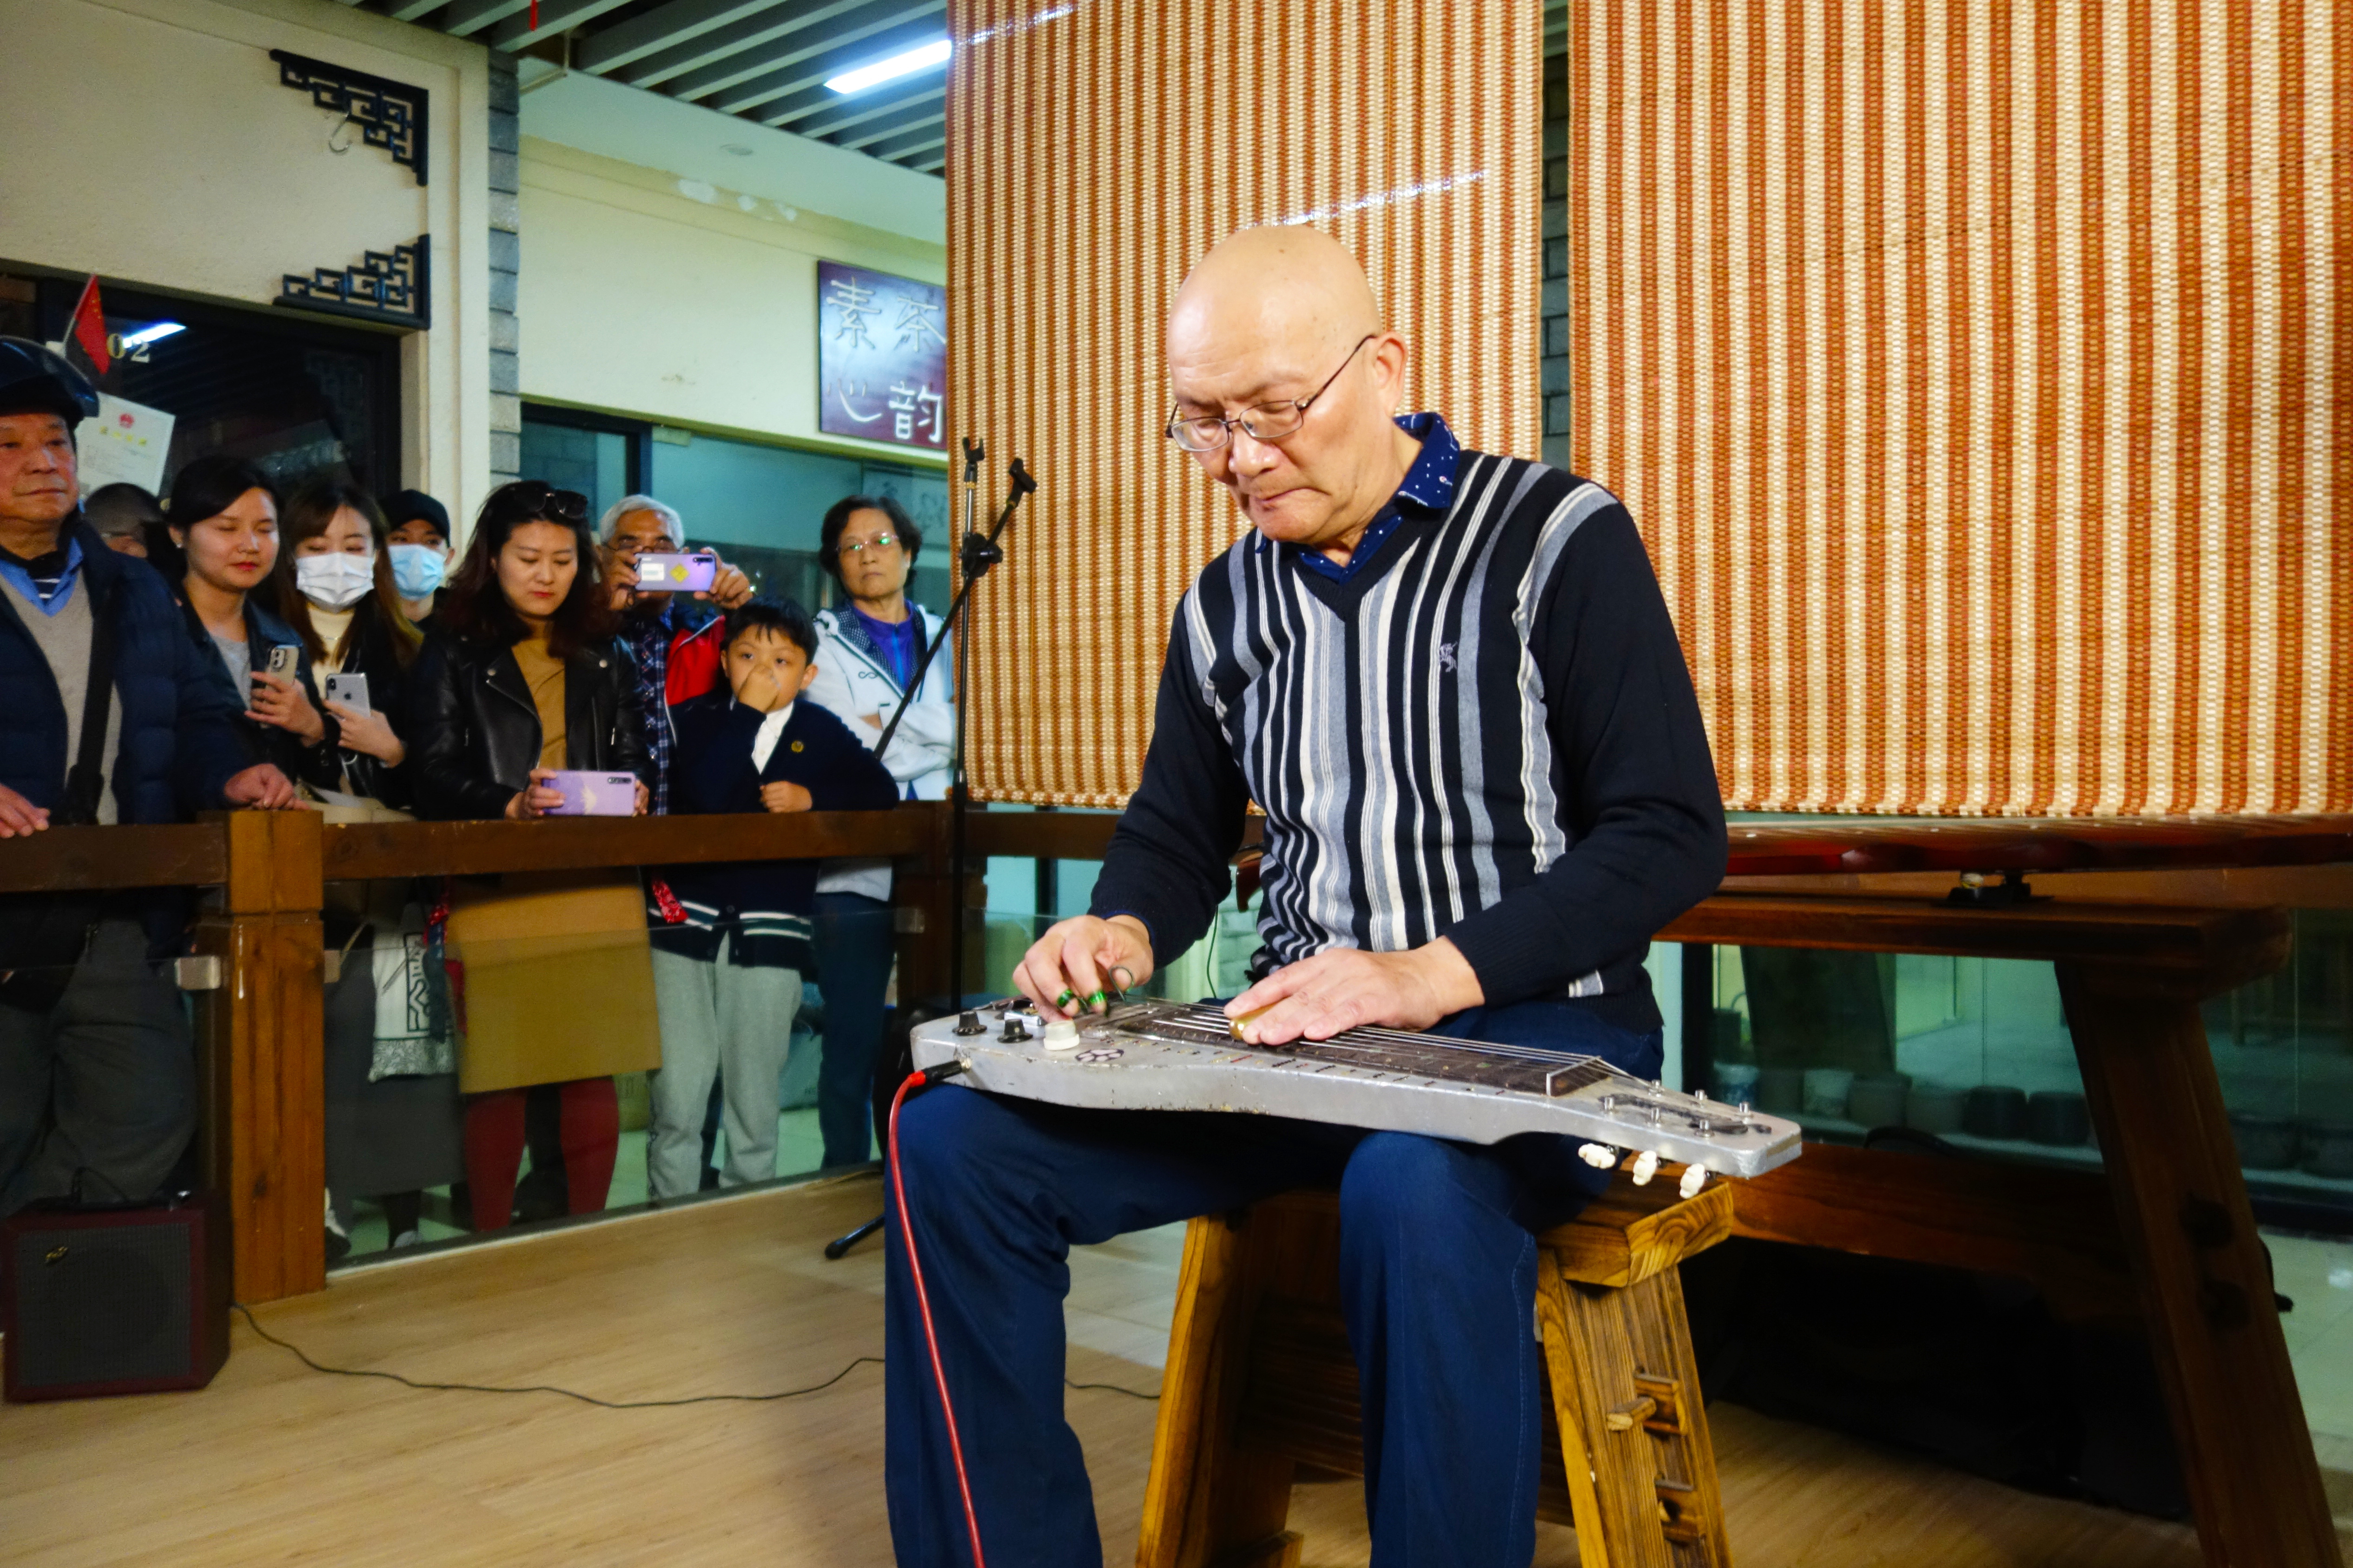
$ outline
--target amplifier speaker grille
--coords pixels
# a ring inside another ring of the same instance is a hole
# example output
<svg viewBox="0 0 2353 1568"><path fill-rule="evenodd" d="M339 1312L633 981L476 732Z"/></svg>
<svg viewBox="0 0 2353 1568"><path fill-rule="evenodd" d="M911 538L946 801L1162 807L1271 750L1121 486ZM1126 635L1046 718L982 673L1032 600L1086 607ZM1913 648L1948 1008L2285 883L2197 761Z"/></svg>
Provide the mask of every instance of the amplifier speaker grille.
<svg viewBox="0 0 2353 1568"><path fill-rule="evenodd" d="M37 1387L185 1377L191 1373L193 1282L189 1232L181 1226L20 1231L9 1263L17 1293L17 1330L24 1342L17 1358L19 1381Z"/></svg>

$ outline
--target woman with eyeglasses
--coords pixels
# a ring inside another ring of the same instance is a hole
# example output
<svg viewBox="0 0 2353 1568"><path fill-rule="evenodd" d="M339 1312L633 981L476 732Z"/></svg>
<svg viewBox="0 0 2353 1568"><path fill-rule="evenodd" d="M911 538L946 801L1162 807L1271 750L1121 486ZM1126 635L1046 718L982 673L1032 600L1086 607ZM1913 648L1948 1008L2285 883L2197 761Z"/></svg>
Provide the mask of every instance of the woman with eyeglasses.
<svg viewBox="0 0 2353 1568"><path fill-rule="evenodd" d="M159 564L175 587L192 632L215 655L220 672L244 702L243 731L258 761L274 764L290 779L332 788L339 781L338 725L321 702L310 655L295 630L275 613L271 580L280 553L279 494L260 468L244 458L216 453L188 462L173 481L167 512L169 552Z"/></svg>
<svg viewBox="0 0 2353 1568"><path fill-rule="evenodd" d="M912 693L915 669L941 619L908 599L907 585L923 542L918 527L899 502L888 497L849 496L828 509L821 524L819 562L842 587L849 602L817 615L821 646L807 699L833 711L870 750L879 745L894 715L900 720L880 758L906 799L944 799L953 781L955 722L952 648L944 647ZM885 858L830 861L818 885L814 942L826 1017L818 1103L827 1167L865 1163L871 1156L871 1081L881 1039L883 1003L892 956L890 862Z"/></svg>
<svg viewBox="0 0 2353 1568"><path fill-rule="evenodd" d="M501 486L484 503L461 563L441 599L412 680L410 763L418 813L427 818L539 821L565 802L550 776L559 769L637 773L636 812L647 811L646 763L634 670L614 635L614 614L599 584L585 497L533 479ZM612 1078L599 1075L556 1083L569 1213L601 1210L608 1193L617 1141L617 1103ZM526 1087L468 1097L466 1155L476 1227L497 1229L509 1222L523 1137ZM519 894L549 889L510 876L501 891Z"/></svg>

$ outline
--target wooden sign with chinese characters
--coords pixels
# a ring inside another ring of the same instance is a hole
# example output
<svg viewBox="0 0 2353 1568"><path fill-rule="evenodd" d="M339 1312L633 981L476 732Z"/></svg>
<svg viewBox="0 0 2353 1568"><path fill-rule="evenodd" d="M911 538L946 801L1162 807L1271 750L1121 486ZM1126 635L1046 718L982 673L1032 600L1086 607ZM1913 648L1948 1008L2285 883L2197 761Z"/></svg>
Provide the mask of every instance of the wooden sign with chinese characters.
<svg viewBox="0 0 2353 1568"><path fill-rule="evenodd" d="M819 261L820 431L939 451L946 449L944 404L946 384L945 291L943 287L832 261Z"/></svg>

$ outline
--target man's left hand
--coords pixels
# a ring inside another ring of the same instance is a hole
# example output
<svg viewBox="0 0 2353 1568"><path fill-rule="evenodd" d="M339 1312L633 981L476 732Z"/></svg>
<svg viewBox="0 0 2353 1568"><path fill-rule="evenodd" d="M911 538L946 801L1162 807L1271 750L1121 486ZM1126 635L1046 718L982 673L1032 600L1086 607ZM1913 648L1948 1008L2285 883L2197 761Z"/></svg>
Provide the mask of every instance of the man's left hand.
<svg viewBox="0 0 2353 1568"><path fill-rule="evenodd" d="M1443 939L1407 952L1376 953L1350 949L1332 949L1274 973L1225 1005L1228 1017L1244 1020L1242 1038L1253 1045L1281 1045L1298 1038L1324 1039L1353 1027L1374 1026L1421 1030L1459 1011L1482 1004L1485 995L1477 975L1450 939Z"/></svg>
<svg viewBox="0 0 2353 1568"><path fill-rule="evenodd" d="M230 777L223 787L223 797L233 806L247 806L267 810L289 809L299 803L293 785L276 766L265 763L250 767Z"/></svg>
<svg viewBox="0 0 2353 1568"><path fill-rule="evenodd" d="M696 599L713 602L723 611L738 608L754 596L754 587L748 576L736 567L714 556L716 570L712 589L693 595Z"/></svg>

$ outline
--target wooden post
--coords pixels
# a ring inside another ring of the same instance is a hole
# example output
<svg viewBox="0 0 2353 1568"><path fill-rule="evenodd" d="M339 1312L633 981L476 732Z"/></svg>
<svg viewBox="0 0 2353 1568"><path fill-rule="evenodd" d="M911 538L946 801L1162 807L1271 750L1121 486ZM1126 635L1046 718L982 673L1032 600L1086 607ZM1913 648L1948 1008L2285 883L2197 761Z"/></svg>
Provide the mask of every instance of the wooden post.
<svg viewBox="0 0 2353 1568"><path fill-rule="evenodd" d="M2341 1568L2335 1531L2197 1003L2239 976L2232 973L2211 984L2129 966L2060 963L2059 980L2092 1113L2156 1363L2167 1395L2206 1563L2217 1568Z"/></svg>
<svg viewBox="0 0 2353 1568"><path fill-rule="evenodd" d="M951 945L957 924L949 846L952 807L943 803L907 803L897 808L902 813L924 815L930 819L923 850L896 861L893 889L898 945L898 1005L903 1010L918 1005L944 1006L948 1000Z"/></svg>
<svg viewBox="0 0 2353 1568"><path fill-rule="evenodd" d="M221 907L199 919L196 949L222 959L222 984L202 996L199 1016L205 1102L201 1146L207 1183L227 1201L233 1243L233 1289L241 1302L260 1302L322 1289L325 1284L322 953L322 822L316 813L239 811L227 816L228 859Z"/></svg>

